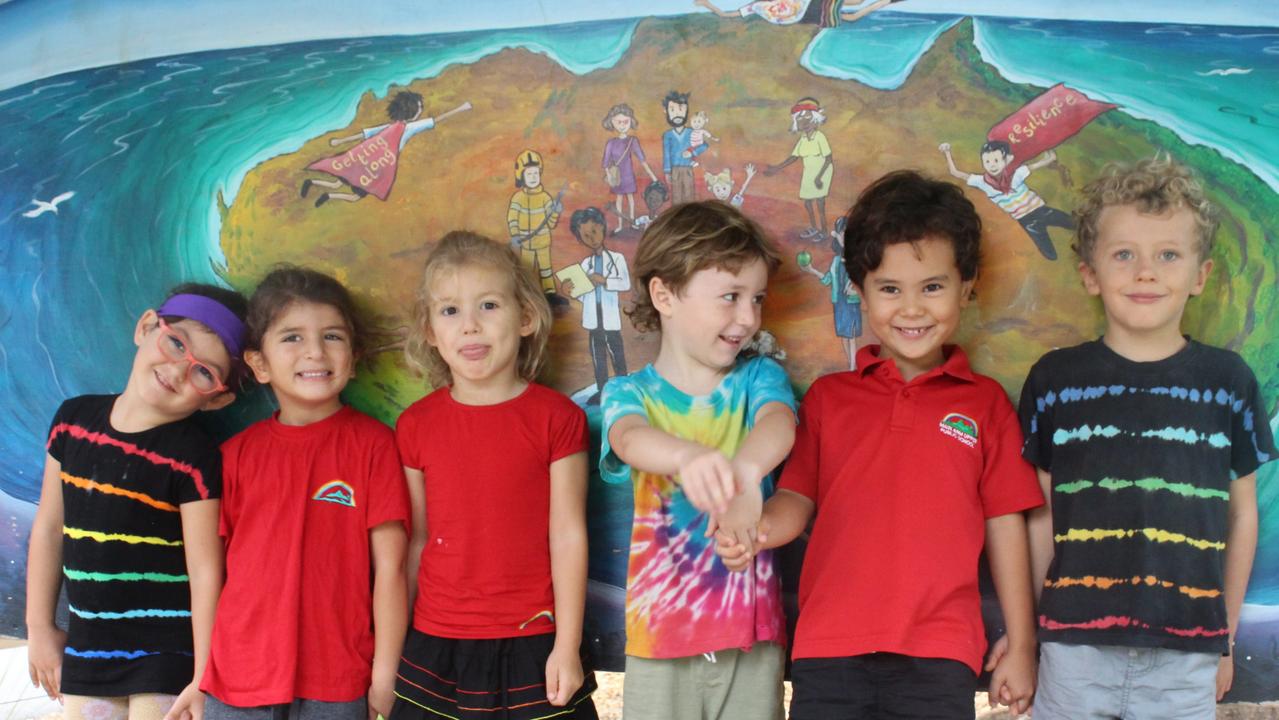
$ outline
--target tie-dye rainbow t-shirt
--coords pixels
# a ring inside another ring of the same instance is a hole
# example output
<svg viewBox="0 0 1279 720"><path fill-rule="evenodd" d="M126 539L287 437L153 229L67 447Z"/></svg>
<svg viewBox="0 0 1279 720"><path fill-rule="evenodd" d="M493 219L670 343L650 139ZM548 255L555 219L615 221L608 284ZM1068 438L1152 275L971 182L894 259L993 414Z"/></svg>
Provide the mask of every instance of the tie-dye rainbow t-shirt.
<svg viewBox="0 0 1279 720"><path fill-rule="evenodd" d="M783 368L768 358L740 359L711 394L690 397L662 378L651 365L631 375L612 379L604 390L601 405L604 416L601 476L610 483L633 482L635 508L628 567L626 611L627 654L647 658L679 658L731 648L748 649L754 642L785 642L785 624L780 602L780 587L771 552L761 552L746 573L731 573L714 553L714 539L705 537L708 516L694 508L672 477L633 470L612 452L606 436L615 421L630 414L644 415L650 427L716 448L731 459L752 427L760 408L777 401L795 410L794 394ZM765 498L773 493L772 475L761 481Z"/></svg>

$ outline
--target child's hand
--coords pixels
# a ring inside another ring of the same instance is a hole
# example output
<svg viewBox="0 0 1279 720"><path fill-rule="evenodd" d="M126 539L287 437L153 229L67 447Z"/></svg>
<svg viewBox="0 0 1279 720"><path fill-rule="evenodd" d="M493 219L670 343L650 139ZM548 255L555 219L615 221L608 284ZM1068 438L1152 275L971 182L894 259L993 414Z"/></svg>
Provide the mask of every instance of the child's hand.
<svg viewBox="0 0 1279 720"><path fill-rule="evenodd" d="M1216 678L1216 698L1219 703L1227 693L1231 688L1233 683L1234 668L1233 655L1229 656L1223 657L1220 660Z"/></svg>
<svg viewBox="0 0 1279 720"><path fill-rule="evenodd" d="M943 142L938 147L939 151L945 154L949 154L952 148L951 144Z"/></svg>
<svg viewBox="0 0 1279 720"><path fill-rule="evenodd" d="M744 170L747 178L753 177L756 173L756 166L752 163L746 163Z"/></svg>
<svg viewBox="0 0 1279 720"><path fill-rule="evenodd" d="M205 701L205 696L199 689L199 680L194 680L184 688L178 696L163 720L202 720Z"/></svg>
<svg viewBox="0 0 1279 720"><path fill-rule="evenodd" d="M692 151L690 150L686 150L681 153L683 158L691 158L692 156Z"/></svg>
<svg viewBox="0 0 1279 720"><path fill-rule="evenodd" d="M1009 644L1007 635L1002 635L991 645L984 668L985 671L992 672L997 666L1007 652Z"/></svg>
<svg viewBox="0 0 1279 720"><path fill-rule="evenodd" d="M547 698L551 705L559 707L565 706L583 683L584 674L579 654L575 648L563 648L557 643L548 657L546 665L546 680Z"/></svg>
<svg viewBox="0 0 1279 720"><path fill-rule="evenodd" d="M679 481L688 500L699 510L718 514L727 511L729 500L736 494L737 490L731 463L722 453L715 449L699 445L691 449L679 464Z"/></svg>
<svg viewBox="0 0 1279 720"><path fill-rule="evenodd" d="M62 701L60 689L62 660L66 642L66 632L55 626L44 628L32 628L29 633L28 651L30 679L35 687L42 687L50 699Z"/></svg>
<svg viewBox="0 0 1279 720"><path fill-rule="evenodd" d="M765 541L770 528L766 517L761 519L755 530L755 542L753 546L749 546L740 542L735 535L719 532L712 521L711 528L716 540L715 551L727 569L733 572L742 572L750 565L757 550L761 548Z"/></svg>
<svg viewBox="0 0 1279 720"><path fill-rule="evenodd" d="M374 672L367 697L368 720L377 720L379 715L384 718L389 718L391 709L394 703L394 693L395 677L394 670L387 673Z"/></svg>
<svg viewBox="0 0 1279 720"><path fill-rule="evenodd" d="M763 503L762 493L758 485L748 485L737 495L730 500L727 511L713 516L717 529L717 534L733 538L737 543L745 547L749 554L753 555L757 528L761 518Z"/></svg>
<svg viewBox="0 0 1279 720"><path fill-rule="evenodd" d="M1004 651L994 667L988 690L988 698L991 706L1006 705L1016 714L1025 713L1029 708L1035 692L1037 670L1034 644L1024 648L1012 648L1005 641ZM992 657L999 648L995 647L992 651Z"/></svg>

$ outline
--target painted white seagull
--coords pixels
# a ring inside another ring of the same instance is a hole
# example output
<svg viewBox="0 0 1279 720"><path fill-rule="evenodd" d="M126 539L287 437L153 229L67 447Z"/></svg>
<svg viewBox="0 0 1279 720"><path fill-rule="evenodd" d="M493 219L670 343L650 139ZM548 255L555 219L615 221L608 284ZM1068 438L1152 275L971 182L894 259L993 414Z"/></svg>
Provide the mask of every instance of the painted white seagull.
<svg viewBox="0 0 1279 720"><path fill-rule="evenodd" d="M71 198L75 195L74 191L69 191L54 197L51 201L47 202L36 199L31 200L36 208L23 213L23 216L29 218L35 218L47 212L52 212L57 214L57 206L61 203Z"/></svg>

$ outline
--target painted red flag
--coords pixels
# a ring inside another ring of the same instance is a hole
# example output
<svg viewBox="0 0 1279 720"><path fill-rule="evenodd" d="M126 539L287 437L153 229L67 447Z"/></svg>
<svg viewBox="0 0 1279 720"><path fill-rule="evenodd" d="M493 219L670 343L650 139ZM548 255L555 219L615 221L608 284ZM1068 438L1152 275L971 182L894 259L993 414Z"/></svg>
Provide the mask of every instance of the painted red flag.
<svg viewBox="0 0 1279 720"><path fill-rule="evenodd" d="M1003 173L1010 176L1017 166L1055 147L1078 132L1098 115L1117 106L1092 100L1075 90L1058 83L1035 98L993 127L988 134L987 140L1008 142L1015 160Z"/></svg>
<svg viewBox="0 0 1279 720"><path fill-rule="evenodd" d="M353 187L385 200L391 190L396 174L401 139L404 133L406 124L401 121L390 124L373 136L362 141L349 151L313 163L307 168L330 174L343 179Z"/></svg>

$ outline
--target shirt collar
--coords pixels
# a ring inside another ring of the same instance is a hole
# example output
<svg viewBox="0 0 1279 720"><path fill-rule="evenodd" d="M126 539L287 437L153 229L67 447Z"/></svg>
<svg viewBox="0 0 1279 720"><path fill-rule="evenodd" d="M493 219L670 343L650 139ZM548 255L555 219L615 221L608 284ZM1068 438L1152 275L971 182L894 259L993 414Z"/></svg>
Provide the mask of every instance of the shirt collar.
<svg viewBox="0 0 1279 720"><path fill-rule="evenodd" d="M922 382L944 374L965 382L976 382L964 349L957 345L944 345L945 360L941 366L919 376L913 382ZM881 374L885 377L890 377L902 382L902 377L895 364L889 358L879 356L881 345L867 345L859 349L857 355L857 372L863 377L882 366Z"/></svg>

